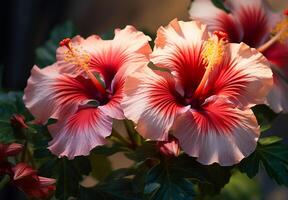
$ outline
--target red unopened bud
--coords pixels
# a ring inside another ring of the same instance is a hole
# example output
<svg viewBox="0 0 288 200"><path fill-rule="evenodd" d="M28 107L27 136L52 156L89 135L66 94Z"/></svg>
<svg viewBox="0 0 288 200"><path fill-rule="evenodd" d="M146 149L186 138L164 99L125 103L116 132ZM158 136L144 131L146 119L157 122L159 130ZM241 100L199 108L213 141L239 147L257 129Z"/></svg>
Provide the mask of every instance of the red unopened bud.
<svg viewBox="0 0 288 200"><path fill-rule="evenodd" d="M25 163L19 163L14 167L12 169L13 173L11 177L12 181L12 183L25 193L28 197L39 199L45 199L51 196L53 192L55 189L55 185L56 180L54 179L43 177L37 175L37 171Z"/></svg>
<svg viewBox="0 0 288 200"><path fill-rule="evenodd" d="M283 12L284 15L288 16L288 9L285 9Z"/></svg>
<svg viewBox="0 0 288 200"><path fill-rule="evenodd" d="M169 135L168 140L169 141L161 141L157 142L157 146L160 152L164 155L168 157L175 157L179 156L180 152L180 148L178 139L171 135Z"/></svg>
<svg viewBox="0 0 288 200"><path fill-rule="evenodd" d="M18 128L28 128L28 127L25 123L25 117L23 115L19 114L15 114L10 118L10 122L13 127Z"/></svg>
<svg viewBox="0 0 288 200"><path fill-rule="evenodd" d="M213 34L217 36L219 40L228 41L228 34L222 31L214 31Z"/></svg>
<svg viewBox="0 0 288 200"><path fill-rule="evenodd" d="M61 47L66 46L68 48L69 48L69 44L71 40L70 38L67 38L63 39L63 40L59 42L59 46Z"/></svg>
<svg viewBox="0 0 288 200"><path fill-rule="evenodd" d="M15 156L21 152L23 148L23 145L21 144L16 143L12 143L10 144L0 144L0 163L5 159L10 156Z"/></svg>

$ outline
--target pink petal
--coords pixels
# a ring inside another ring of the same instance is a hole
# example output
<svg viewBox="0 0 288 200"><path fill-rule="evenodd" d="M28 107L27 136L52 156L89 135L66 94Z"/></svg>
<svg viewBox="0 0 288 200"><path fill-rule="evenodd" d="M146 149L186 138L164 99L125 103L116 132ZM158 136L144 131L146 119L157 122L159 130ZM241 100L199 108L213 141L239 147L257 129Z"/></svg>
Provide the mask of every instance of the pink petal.
<svg viewBox="0 0 288 200"><path fill-rule="evenodd" d="M102 42L98 44L92 53L90 64L91 68L100 73L104 77L106 88L110 88L112 80L118 71L123 68L131 70L135 70L144 64L148 62L148 57L151 52L151 48L149 44L150 38L141 32L136 30L133 26L127 26L123 29L115 29L115 36L113 40L102 41Z"/></svg>
<svg viewBox="0 0 288 200"><path fill-rule="evenodd" d="M283 80L283 78L276 74L274 74L274 84L272 89L268 95L267 98L267 103L275 113L283 112L287 113L288 111L288 85L287 81Z"/></svg>
<svg viewBox="0 0 288 200"><path fill-rule="evenodd" d="M87 38L88 39L83 39L81 36L77 35L70 40L70 44L73 48L76 53L77 51L77 55L81 55L85 54L90 55L97 47L98 46L102 44L102 42L101 38L97 35L93 35ZM57 64L60 69L62 73L69 73L71 74L75 72L78 68L79 70L78 66L73 63L66 60L67 54L69 50L66 46L63 46L58 48L56 52L56 56Z"/></svg>
<svg viewBox="0 0 288 200"><path fill-rule="evenodd" d="M260 133L256 118L250 109L244 110L237 109L234 105L220 98L211 98L203 107L203 111L190 110L184 114L181 115L177 118L173 127L173 135L178 138L180 145L184 151L191 156L196 157L199 162L206 165L214 163L218 163L223 166L229 166L240 162L243 158L248 156L255 150L257 141Z"/></svg>
<svg viewBox="0 0 288 200"><path fill-rule="evenodd" d="M170 75L164 78L156 74L148 67L144 67L127 78L126 83L124 89L124 97L122 105L124 112L125 116L129 119L133 120L137 125L136 130L145 138L156 140L168 140L168 132L173 123L174 119L178 114L186 111L190 106L185 107L180 105L176 102L175 95L175 86L173 80Z"/></svg>
<svg viewBox="0 0 288 200"><path fill-rule="evenodd" d="M36 175L37 173L38 172L31 167L25 163L18 163L17 165L13 167L14 176L13 178L14 182L16 180L22 179L27 177Z"/></svg>
<svg viewBox="0 0 288 200"><path fill-rule="evenodd" d="M243 37L241 41L253 47L257 47L267 40L270 35L271 28L272 24L269 22L273 21L274 22L273 18L273 14L267 6L266 8L263 2L264 1L257 0L249 1L245 0L240 2L238 1L231 1L231 3L233 7L233 14L237 17L241 24L244 31L244 33ZM273 26L275 25L274 23Z"/></svg>
<svg viewBox="0 0 288 200"><path fill-rule="evenodd" d="M230 14L229 14L222 10L218 8L213 4L211 0L196 0L192 2L189 12L191 18L195 20L198 20L208 25L208 29L212 32L217 31L222 31L228 34L229 40L229 41L236 42L240 42L243 36L243 30L240 23L236 17Z"/></svg>
<svg viewBox="0 0 288 200"><path fill-rule="evenodd" d="M113 119L107 116L102 110L101 106L97 108L93 107L83 108L79 110L73 115L62 116L56 123L48 127L53 136L53 140L49 144L49 148L52 153L59 156L66 156L70 159L73 159L75 156L88 155L91 150L97 146L105 144L105 138L111 134L112 128L112 123Z"/></svg>
<svg viewBox="0 0 288 200"><path fill-rule="evenodd" d="M6 156L14 156L20 153L23 149L23 145L21 144L15 143L14 143L7 145L6 153L5 151ZM4 144L0 144L0 146L2 145Z"/></svg>
<svg viewBox="0 0 288 200"><path fill-rule="evenodd" d="M49 178L38 176L39 183L41 187L43 187L55 184L56 182L56 180L51 178Z"/></svg>
<svg viewBox="0 0 288 200"><path fill-rule="evenodd" d="M31 71L31 75L28 80L27 85L24 91L23 102L24 100L25 105L29 110L36 118L39 123L44 123L55 113L57 109L54 104L54 101L51 101L51 98L53 98L54 92L51 87L54 83L56 79L59 75L58 66L55 64L42 69L40 69L36 66L33 67ZM45 108L45 112L43 112L43 108Z"/></svg>
<svg viewBox="0 0 288 200"><path fill-rule="evenodd" d="M221 65L220 65L212 71L210 80L207 86L207 93L211 95L215 94L223 96L227 96L231 101L233 101L242 106L252 106L256 104L260 104L264 103L265 99L273 84L272 73L271 69L269 67L269 63L261 53L254 49L249 48L248 46L243 43L239 44L227 44L226 49L227 52Z"/></svg>
<svg viewBox="0 0 288 200"><path fill-rule="evenodd" d="M177 82L180 86L185 88L187 90L191 91L195 90L201 79L205 71L205 67L202 63L201 57L201 53L203 44L203 40L208 39L208 33L205 25L199 23L194 21L189 22L185 22L174 20L165 28L161 26L157 32L157 37L155 41L156 46L151 56L151 60L156 66L164 68L171 70L176 77Z"/></svg>
<svg viewBox="0 0 288 200"><path fill-rule="evenodd" d="M277 42L273 44L273 45L263 52L264 56L273 64L275 65L276 69L280 70L283 75L287 77L288 77L288 66L287 68L288 62L288 42L284 43Z"/></svg>
<svg viewBox="0 0 288 200"><path fill-rule="evenodd" d="M34 66L31 73L31 77L29 78L27 86L25 90L25 94L23 98L26 106L36 119L40 123L45 123L49 118L53 118L57 119L60 112L67 112L71 110L74 112L78 107L78 105L85 104L90 100L98 99L99 93L93 86L92 82L82 76L72 77L65 74L60 76L59 71L53 69L58 65L54 65L40 70L38 67ZM45 112L43 112L43 108L45 108Z"/></svg>

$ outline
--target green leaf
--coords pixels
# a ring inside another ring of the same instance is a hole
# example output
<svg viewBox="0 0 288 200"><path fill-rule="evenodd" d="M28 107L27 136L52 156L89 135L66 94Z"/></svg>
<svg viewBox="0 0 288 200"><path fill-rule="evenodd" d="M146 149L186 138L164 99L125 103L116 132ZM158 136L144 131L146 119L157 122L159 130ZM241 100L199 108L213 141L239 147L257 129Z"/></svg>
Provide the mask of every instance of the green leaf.
<svg viewBox="0 0 288 200"><path fill-rule="evenodd" d="M220 9L224 10L225 12L230 13L230 10L226 8L226 6L224 4L224 0L211 0L214 5Z"/></svg>
<svg viewBox="0 0 288 200"><path fill-rule="evenodd" d="M128 152L124 154L130 159L139 162L143 161L147 159L158 159L158 158L160 155L156 147L156 143L154 142L149 141L144 143L143 144L135 149L136 150L132 152Z"/></svg>
<svg viewBox="0 0 288 200"><path fill-rule="evenodd" d="M74 25L69 21L67 21L67 22L61 25L55 27L52 31L49 39L44 45L37 48L36 51L36 63L41 67L45 67L45 66L53 64L55 62L56 58L55 54L56 50L59 46L59 42L65 38L70 37L72 37L76 35L76 33Z"/></svg>
<svg viewBox="0 0 288 200"><path fill-rule="evenodd" d="M80 187L79 182L83 180L83 175L88 175L91 171L90 160L86 157L80 156L82 157L77 157L73 160L69 160L66 158L58 158L54 156L49 159L40 167L39 172L42 176L49 177L57 178L55 197L60 200L66 200L71 197L78 197L79 193L79 189Z"/></svg>
<svg viewBox="0 0 288 200"><path fill-rule="evenodd" d="M198 183L199 188L201 193L205 195L214 195L220 193L221 189L228 183L231 176L231 172L232 167L223 167L217 164L209 165L203 165L197 162L195 159L184 154L177 158L174 158L169 161L171 170L178 176L184 177L194 181L194 182Z"/></svg>
<svg viewBox="0 0 288 200"><path fill-rule="evenodd" d="M149 68L153 70L160 70L158 71L164 72L171 73L171 70L170 70L166 68L160 67L155 65L151 62L149 62L148 65Z"/></svg>
<svg viewBox="0 0 288 200"><path fill-rule="evenodd" d="M260 200L261 198L259 185L253 180L249 178L244 174L237 171L236 171L231 178L228 184L224 187L219 195L211 197L206 197L205 200L246 200L251 199L256 200Z"/></svg>
<svg viewBox="0 0 288 200"><path fill-rule="evenodd" d="M263 165L268 175L273 179L280 185L288 186L288 146L282 143L280 139L276 137L267 137L260 140L254 153L253 153L248 157L242 160L239 165L239 169L247 174L251 178L255 176L259 172L260 163Z"/></svg>
<svg viewBox="0 0 288 200"><path fill-rule="evenodd" d="M272 111L268 106L264 105L257 105L252 108L252 109L256 117L258 122L260 125L261 132L263 132L270 129L274 120L277 116L277 114Z"/></svg>
<svg viewBox="0 0 288 200"><path fill-rule="evenodd" d="M111 162L107 159L109 158L104 155L99 155L91 153L89 157L91 165L92 171L91 170L91 175L95 178L100 181L104 180L112 170Z"/></svg>
<svg viewBox="0 0 288 200"><path fill-rule="evenodd" d="M13 133L13 129L10 124L10 118L11 118L13 114L21 114L28 120L32 119L31 115L25 107L25 106L22 99L23 93L21 92L9 92L7 93L0 93L0 143L7 143L14 142L16 139Z"/></svg>
<svg viewBox="0 0 288 200"><path fill-rule="evenodd" d="M154 200L161 200L165 199L170 200L192 200L195 195L192 182L180 176L179 176L168 168L165 164L159 163L161 164L159 164L155 166L148 172L146 180L146 185L144 189L145 199Z"/></svg>
<svg viewBox="0 0 288 200"><path fill-rule="evenodd" d="M131 179L127 178L121 178L123 179L119 179L111 181L101 183L92 188L87 188L81 187L80 190L79 200L131 200L142 200L141 195L135 188Z"/></svg>

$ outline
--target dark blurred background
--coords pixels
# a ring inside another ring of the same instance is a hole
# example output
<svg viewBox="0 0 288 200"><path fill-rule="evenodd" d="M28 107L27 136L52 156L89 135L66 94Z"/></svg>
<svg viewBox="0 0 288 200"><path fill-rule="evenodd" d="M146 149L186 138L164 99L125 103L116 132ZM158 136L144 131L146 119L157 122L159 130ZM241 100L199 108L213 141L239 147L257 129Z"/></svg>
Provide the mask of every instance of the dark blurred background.
<svg viewBox="0 0 288 200"><path fill-rule="evenodd" d="M0 63L3 69L3 78L2 82L3 88L13 90L22 89L25 87L29 72L35 61L35 48L43 44L49 37L50 31L57 25L63 23L67 20L72 21L79 33L84 36L87 36L94 33L98 34L102 34L115 28L121 28L128 24L133 25L141 30L145 30L152 33L161 25L165 25L171 20L176 17L183 20L188 20L188 14L189 0L159 0L155 1L151 0L83 0L51 0L47 1L41 0L9 0L2 4L0 9L0 25L1 29L0 34Z"/></svg>
<svg viewBox="0 0 288 200"><path fill-rule="evenodd" d="M85 37L91 34L97 34L101 35L112 31L116 28L121 28L128 24L134 25L138 29L154 35L159 26L168 24L172 19L177 18L183 20L189 20L188 10L191 0L80 0L9 0L1 3L0 10L0 25L1 29L0 34L0 66L3 76L1 81L2 87L6 90L22 90L26 85L26 81L30 74L30 70L34 64L36 56L35 52L36 48L44 44L49 38L51 30L57 26L66 22L67 20L72 21L78 33ZM263 173L258 176L256 180L260 185L259 191L263 199L272 200L287 200L288 192L286 188L278 186L273 182ZM282 124L287 124L288 116L282 116L276 119L273 131L287 139L288 125L284 126ZM123 156L117 155L112 161L113 167L125 167L129 162L124 160ZM288 0L269 0L272 5L275 9L282 9L288 6ZM7 192L13 194L13 189ZM256 198L251 197L251 199L260 199Z"/></svg>

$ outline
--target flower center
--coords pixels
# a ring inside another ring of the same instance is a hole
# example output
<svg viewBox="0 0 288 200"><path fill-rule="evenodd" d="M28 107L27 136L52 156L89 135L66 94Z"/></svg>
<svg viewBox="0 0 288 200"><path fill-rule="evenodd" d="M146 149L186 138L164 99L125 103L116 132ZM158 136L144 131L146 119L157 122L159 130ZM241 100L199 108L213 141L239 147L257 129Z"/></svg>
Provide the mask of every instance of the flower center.
<svg viewBox="0 0 288 200"><path fill-rule="evenodd" d="M206 70L197 88L194 93L194 98L200 96L201 96L202 93L208 80L209 76L215 67L216 66L222 62L223 57L225 49L225 45L227 41L227 34L223 32L219 31L215 31L210 39L204 43L204 47L202 52L202 56L204 61L204 63L206 66Z"/></svg>
<svg viewBox="0 0 288 200"><path fill-rule="evenodd" d="M258 51L262 52L269 48L272 45L276 42L278 41L280 42L284 42L288 37L288 10L287 8L284 12L285 17L284 18L283 20L276 24L276 25L271 32L271 36L270 40L269 40L257 49Z"/></svg>
<svg viewBox="0 0 288 200"><path fill-rule="evenodd" d="M64 53L65 55L64 61L69 62L77 66L78 68L78 70L83 70L92 82L93 84L96 88L101 94L106 94L106 91L104 85L103 87L103 83L100 82L90 70L89 65L90 58L89 54L84 51L80 51L79 49L73 47L71 43L71 39L69 38L64 38L59 44L62 48L64 45L67 49L68 50Z"/></svg>

